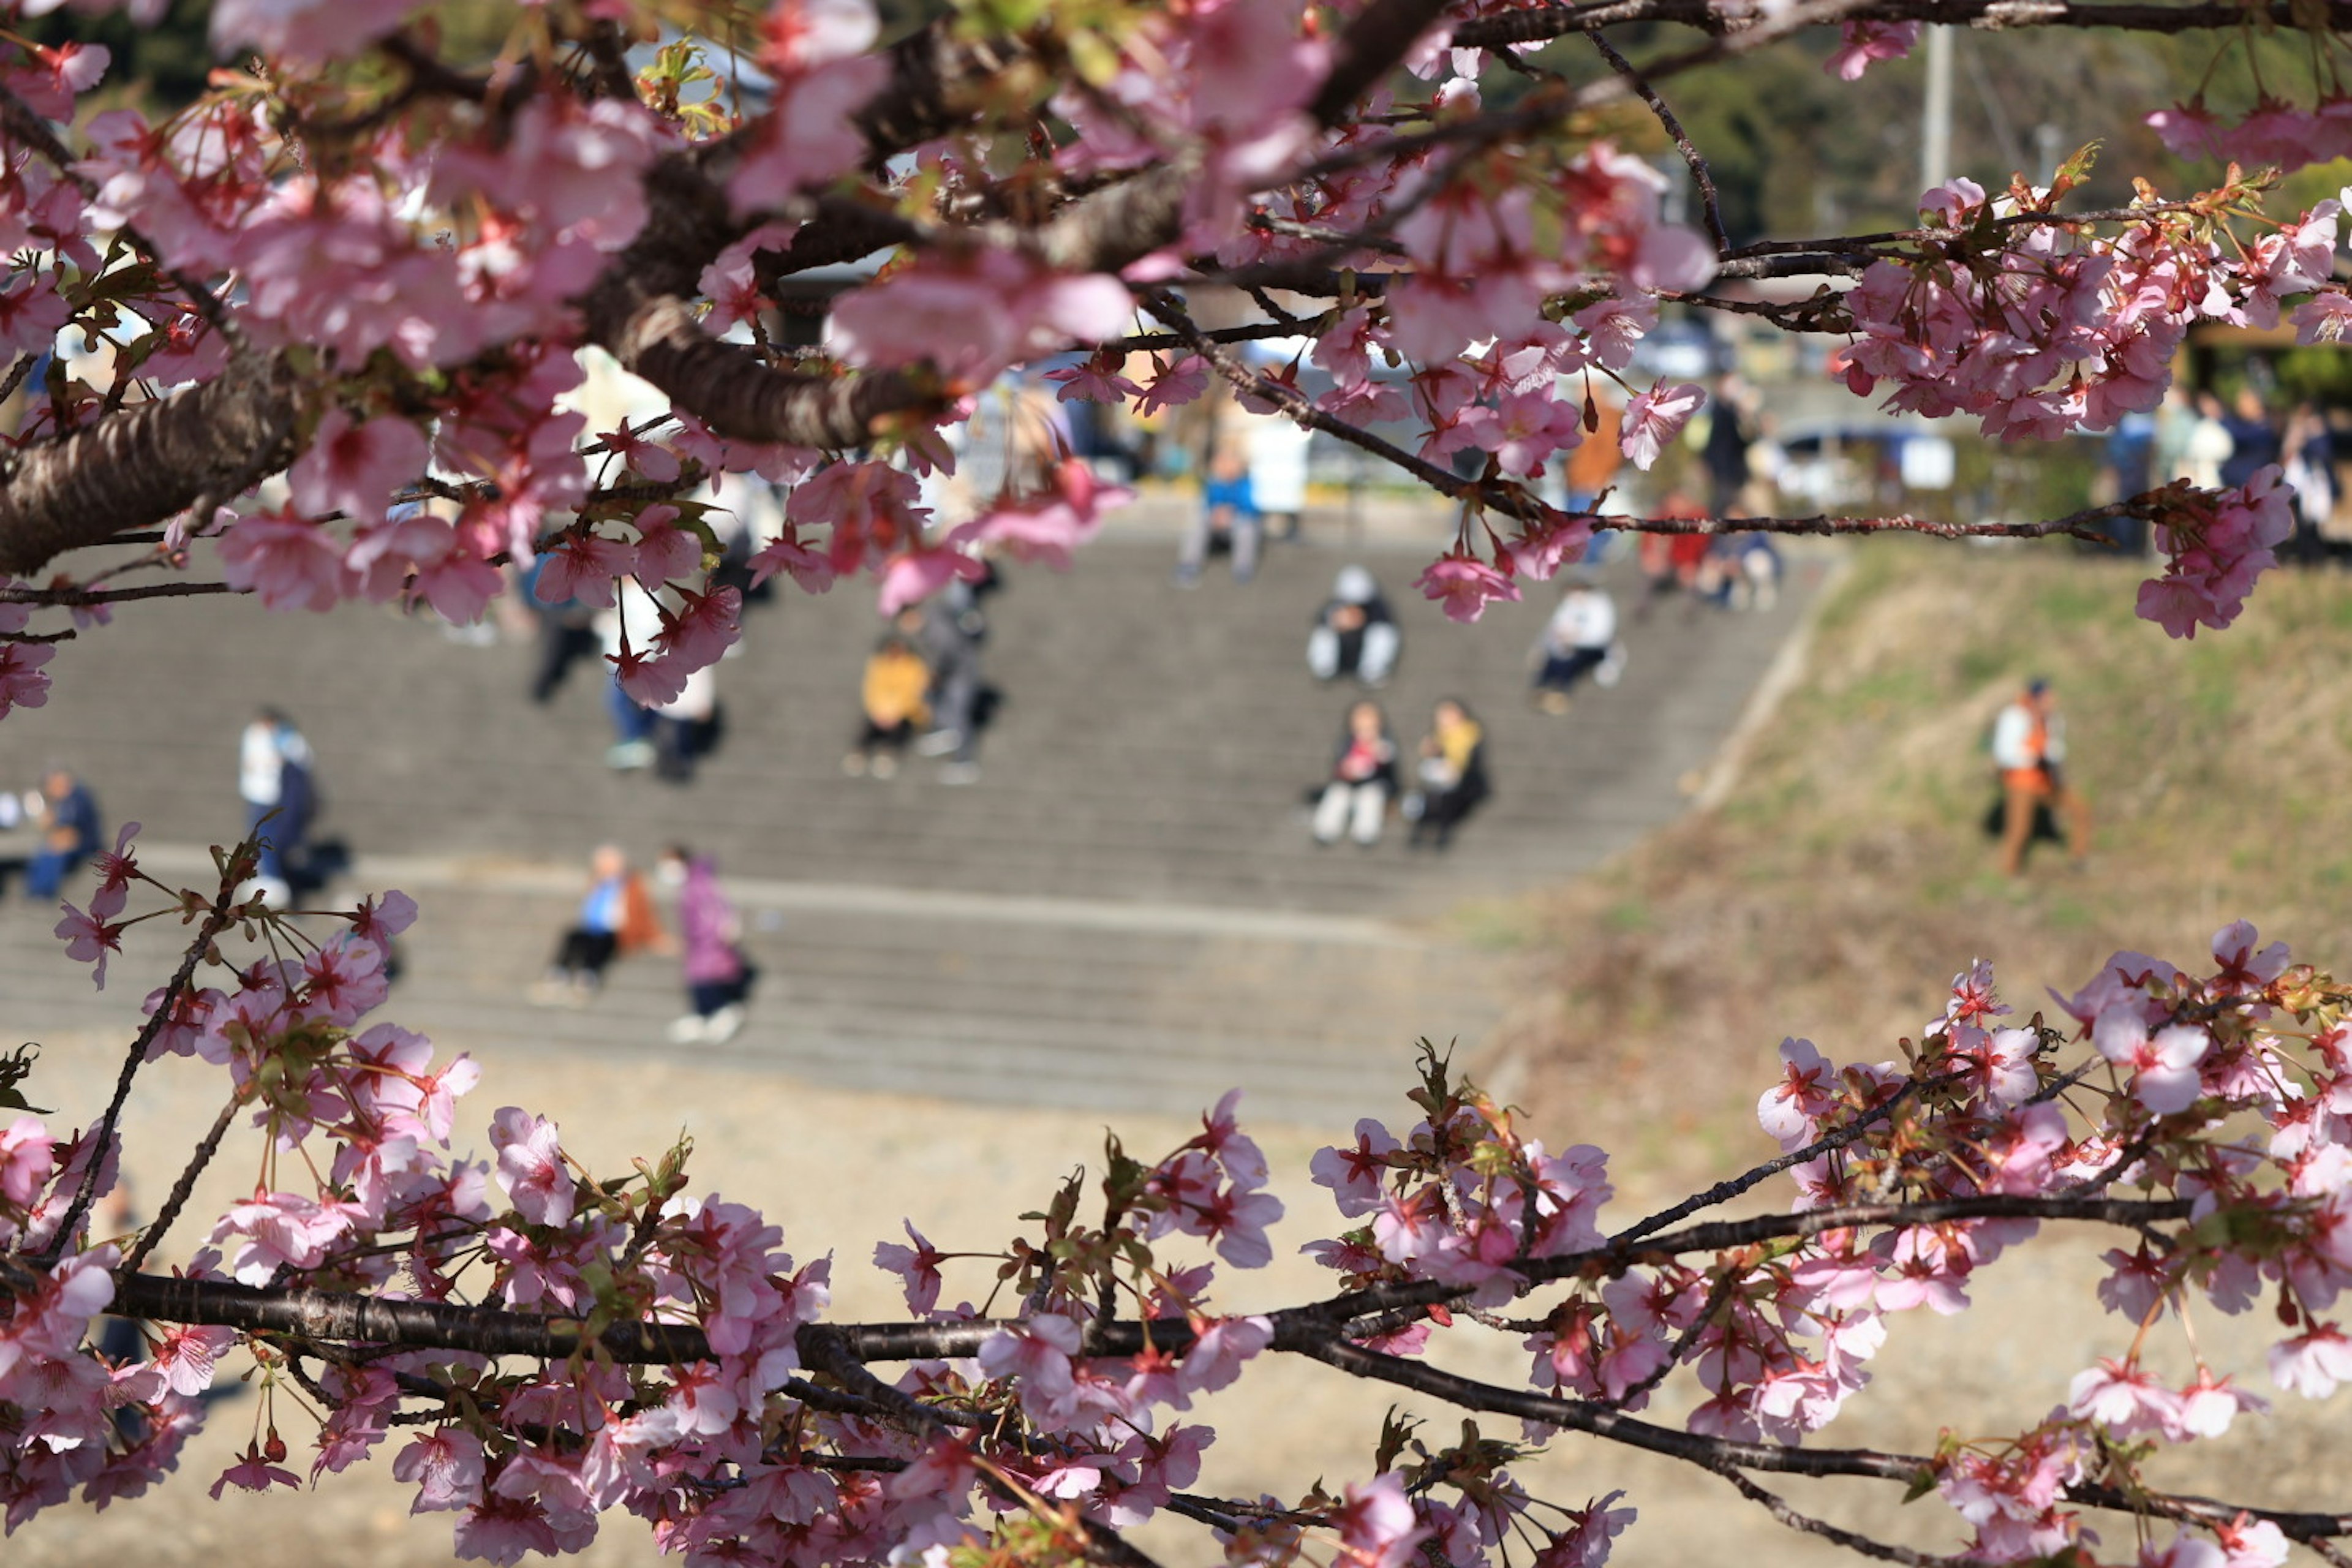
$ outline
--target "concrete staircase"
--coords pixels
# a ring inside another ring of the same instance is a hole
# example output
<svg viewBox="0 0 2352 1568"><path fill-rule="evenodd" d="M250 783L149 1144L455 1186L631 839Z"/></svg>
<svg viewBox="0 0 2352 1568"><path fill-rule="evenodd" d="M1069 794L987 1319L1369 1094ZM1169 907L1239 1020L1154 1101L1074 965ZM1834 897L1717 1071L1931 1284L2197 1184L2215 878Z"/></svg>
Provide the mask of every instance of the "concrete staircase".
<svg viewBox="0 0 2352 1568"><path fill-rule="evenodd" d="M1671 816L1729 727L1818 574L1802 560L1780 609L1760 616L1664 612L1630 630L1631 668L1616 690L1587 692L1564 721L1527 708L1523 661L1549 597L1456 627L1409 589L1429 547L1271 548L1256 583L1242 587L1214 568L1197 592L1172 589L1169 542L1138 531L1089 548L1068 575L1016 565L991 607L988 678L1005 693L974 784L951 788L920 758L889 782L844 776L860 665L877 628L868 584L752 609L741 654L721 666L725 745L686 787L606 771L599 672L583 662L547 708L528 703L529 644L464 645L433 621L352 607L320 620L204 599L145 605L59 652L54 704L0 722L0 785L24 788L50 757L80 770L113 821L142 819L149 862L197 877L204 846L236 834L236 735L255 703L275 702L299 721L319 754L325 837L345 840L360 859L341 889L397 884L424 904L388 1016L488 1058L508 1051L656 1051L679 1001L672 966L648 958L620 965L608 993L584 1011L535 1009L521 997L573 906L587 849L609 839L645 858L674 839L714 854L746 913L763 982L730 1058L838 1084L1058 1105L1183 1110L1238 1083L1258 1113L1330 1125L1400 1103L1412 1041L1424 1035L1475 1051L1500 1011L1498 961L1466 945L1455 906L1572 876ZM1350 689L1320 689L1304 670L1304 634L1335 570L1354 558L1380 574L1406 627L1402 672L1381 697L1407 746L1441 694L1465 697L1486 722L1496 796L1444 857L1407 854L1401 831L1371 851L1312 846L1300 803L1323 773ZM58 958L50 912L0 900L0 1033L125 1026L164 958L167 921L142 929L108 994ZM1608 575L1629 607L1637 586L1622 569Z"/></svg>

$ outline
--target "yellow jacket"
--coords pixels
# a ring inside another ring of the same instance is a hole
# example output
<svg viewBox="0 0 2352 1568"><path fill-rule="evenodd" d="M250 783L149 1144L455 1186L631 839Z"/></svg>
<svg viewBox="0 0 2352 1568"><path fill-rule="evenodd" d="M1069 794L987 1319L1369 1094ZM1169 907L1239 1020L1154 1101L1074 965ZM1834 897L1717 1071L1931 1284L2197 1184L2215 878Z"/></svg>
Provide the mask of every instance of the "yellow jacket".
<svg viewBox="0 0 2352 1568"><path fill-rule="evenodd" d="M864 673L862 696L866 717L878 727L888 730L905 720L920 725L930 718L926 697L931 675L925 662L911 651L885 649L870 657Z"/></svg>

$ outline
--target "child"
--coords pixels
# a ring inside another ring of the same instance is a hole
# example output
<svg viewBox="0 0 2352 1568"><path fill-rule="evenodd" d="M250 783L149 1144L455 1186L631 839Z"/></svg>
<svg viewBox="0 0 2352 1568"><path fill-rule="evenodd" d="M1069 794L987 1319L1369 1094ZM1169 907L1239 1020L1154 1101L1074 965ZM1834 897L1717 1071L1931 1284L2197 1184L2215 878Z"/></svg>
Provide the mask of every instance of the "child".
<svg viewBox="0 0 2352 1568"><path fill-rule="evenodd" d="M861 688L865 721L856 747L844 759L844 772L853 776L892 777L898 770L898 758L919 730L927 725L930 717L927 696L931 679L930 670L906 637L894 631L885 637L866 665Z"/></svg>

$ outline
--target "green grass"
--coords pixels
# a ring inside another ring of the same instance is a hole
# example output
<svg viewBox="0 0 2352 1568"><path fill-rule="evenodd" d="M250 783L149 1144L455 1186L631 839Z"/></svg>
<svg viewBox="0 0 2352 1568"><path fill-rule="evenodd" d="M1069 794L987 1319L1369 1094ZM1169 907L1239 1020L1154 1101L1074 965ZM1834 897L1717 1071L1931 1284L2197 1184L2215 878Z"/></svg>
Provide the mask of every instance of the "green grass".
<svg viewBox="0 0 2352 1568"><path fill-rule="evenodd" d="M2074 989L2118 947L2193 957L2217 925L2243 915L2325 969L2352 970L2352 813L2337 788L2352 738L2352 576L2272 574L2232 630L2177 643L2132 613L2138 573L2061 548L1980 551L1906 542L1863 547L1835 601L1821 608L1811 660L1720 812L1685 819L1591 879L1488 923L1516 923L1528 968L1516 1047L1538 1064L1530 1100L1575 1120L1656 1117L1712 1131L1675 1146L1745 1145L1751 1106L1783 1034L1809 1034L1835 1057L1878 1060L1935 1012L1950 976L1978 956L1993 960L2022 1016L2043 1005L2042 985ZM2090 868L2076 875L2045 847L2021 883L1999 876L1979 823L1996 789L1983 742L1995 712L2032 673L2053 679L2069 721L2071 777L2090 797L2098 824Z"/></svg>

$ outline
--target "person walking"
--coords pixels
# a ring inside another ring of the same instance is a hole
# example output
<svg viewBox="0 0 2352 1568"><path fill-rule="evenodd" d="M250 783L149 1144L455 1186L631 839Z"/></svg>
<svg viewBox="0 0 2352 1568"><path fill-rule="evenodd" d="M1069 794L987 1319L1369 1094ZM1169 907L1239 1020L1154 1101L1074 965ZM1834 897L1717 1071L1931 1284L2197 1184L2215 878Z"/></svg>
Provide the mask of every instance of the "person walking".
<svg viewBox="0 0 2352 1568"><path fill-rule="evenodd" d="M1380 704L1367 700L1351 705L1335 754L1331 773L1315 808L1312 831L1318 845L1335 845L1344 833L1361 847L1370 848L1378 842L1383 826L1388 799L1394 790L1396 749Z"/></svg>
<svg viewBox="0 0 2352 1568"><path fill-rule="evenodd" d="M290 874L302 870L316 800L313 752L306 740L283 711L266 706L257 710L241 734L239 751L239 792L246 809L246 835L260 834L255 888L281 906L291 900Z"/></svg>
<svg viewBox="0 0 2352 1568"><path fill-rule="evenodd" d="M2091 827L2088 803L2064 781L2065 742L2063 724L2050 680L2037 677L1997 716L1991 745L2002 788L2000 867L2010 877L2021 877L2040 813L2046 808L2065 819L2065 841L2073 862L2079 867L2088 855Z"/></svg>
<svg viewBox="0 0 2352 1568"><path fill-rule="evenodd" d="M663 884L677 888L683 973L690 1010L668 1025L666 1037L674 1044L724 1043L740 1032L753 972L740 950L740 923L735 909L719 888L713 861L674 844L665 851L658 873Z"/></svg>

